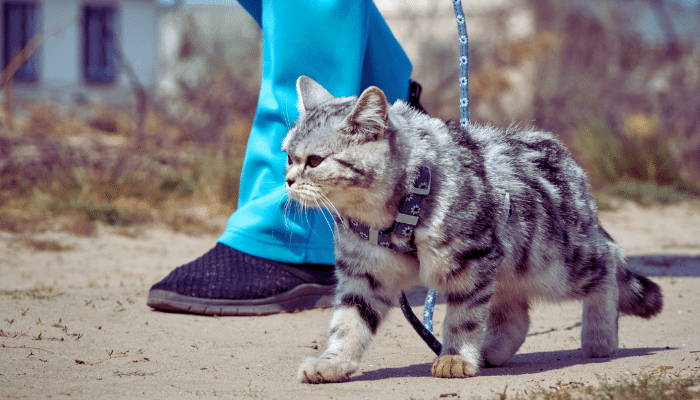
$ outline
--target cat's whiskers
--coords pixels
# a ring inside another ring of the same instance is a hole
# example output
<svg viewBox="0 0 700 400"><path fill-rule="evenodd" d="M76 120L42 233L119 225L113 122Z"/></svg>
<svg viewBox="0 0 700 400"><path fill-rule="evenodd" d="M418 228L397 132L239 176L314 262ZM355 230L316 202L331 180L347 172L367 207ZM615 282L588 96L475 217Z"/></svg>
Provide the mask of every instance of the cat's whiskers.
<svg viewBox="0 0 700 400"><path fill-rule="evenodd" d="M284 220L286 231L288 232L289 242L290 248L292 244L292 231L290 228L289 222L291 221L290 212L291 214L291 207L296 207L297 211L301 214L304 210L306 208L304 199L299 199L295 200L295 199L288 198L285 202L283 207L284 213Z"/></svg>
<svg viewBox="0 0 700 400"><path fill-rule="evenodd" d="M306 222L307 226L312 227L311 223L309 219L309 214L308 210L312 208L309 205L309 201L305 199L301 213L303 215ZM316 200L314 199L310 199L315 202Z"/></svg>
<svg viewBox="0 0 700 400"><path fill-rule="evenodd" d="M271 192L270 191L270 195L273 195L278 194L279 196L279 198L283 198L285 196L286 192L286 191L285 187L281 186L283 187L279 187Z"/></svg>
<svg viewBox="0 0 700 400"><path fill-rule="evenodd" d="M285 186L280 188L280 198L285 199L283 207L283 212L284 218L285 230L288 234L290 248L292 244L291 240L292 238L291 230L289 225L290 217L289 218L290 212L290 208L295 201L289 197L289 195Z"/></svg>
<svg viewBox="0 0 700 400"><path fill-rule="evenodd" d="M287 222L289 214L289 207L291 207L291 203L295 200L293 200L287 195L286 188L282 194L281 193L281 198L285 198L286 197L283 208L284 212L285 220L285 226L288 228Z"/></svg>
<svg viewBox="0 0 700 400"><path fill-rule="evenodd" d="M335 208L329 200L323 196L316 201L317 206L322 209L328 210L329 212L337 214L340 219L342 220L342 218ZM321 212L321 214L326 222L328 226L331 231L333 230L333 225L327 218L325 214L326 213Z"/></svg>
<svg viewBox="0 0 700 400"><path fill-rule="evenodd" d="M307 224L311 226L308 210L312 209L319 210L327 225L332 232L333 224L323 211L326 210L335 216L342 220L341 214L333 204L322 191L321 185L306 185L303 192L298 192L294 199L289 198L284 206L285 224L289 232L290 210L291 203L296 203L297 211L304 216ZM291 243L291 235L290 237L290 245Z"/></svg>
<svg viewBox="0 0 700 400"><path fill-rule="evenodd" d="M287 128L287 130L291 130L293 126L293 125L289 117L288 108L289 103L287 101L283 110L284 121Z"/></svg>
<svg viewBox="0 0 700 400"><path fill-rule="evenodd" d="M290 228L289 222L290 220L289 216L290 212L290 207L291 207L294 200L293 200L288 197L283 206L284 216L285 231L287 234L288 241L288 245L291 250L292 246L292 231Z"/></svg>
<svg viewBox="0 0 700 400"><path fill-rule="evenodd" d="M321 195L320 200L325 209L326 209L342 221L343 219L342 215L340 213L333 203L328 198L328 197L322 194Z"/></svg>

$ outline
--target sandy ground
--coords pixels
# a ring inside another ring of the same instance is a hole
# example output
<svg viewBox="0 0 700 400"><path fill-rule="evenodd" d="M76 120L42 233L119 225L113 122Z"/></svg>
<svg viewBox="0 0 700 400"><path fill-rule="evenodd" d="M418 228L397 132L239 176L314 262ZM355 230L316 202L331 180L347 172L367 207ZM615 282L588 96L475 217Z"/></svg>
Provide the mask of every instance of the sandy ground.
<svg viewBox="0 0 700 400"><path fill-rule="evenodd" d="M614 358L597 360L583 359L580 354L580 304L535 305L530 330L522 349L503 367L483 370L477 377L461 380L444 380L428 377L433 355L396 308L380 329L360 368L349 383L325 385L305 385L295 382L296 367L305 356L318 355L324 348L330 309L260 317L211 317L155 312L145 305L148 288L176 266L195 258L212 247L217 237L190 237L151 227L128 232L104 229L94 238L80 238L57 232L32 237L73 247L61 252L29 250L23 236L0 234L0 398L158 398L382 399L491 398L504 391L509 395L525 389L529 391L574 382L597 384L600 376L613 380L665 370L683 375L700 374L700 205L644 208L625 203L617 211L600 213L604 225L626 250L634 268L651 275L663 287L665 306L662 315L650 321L629 317L620 318L620 350ZM442 325L445 304L437 304L435 323L438 331ZM422 296L419 290L411 296L417 313L422 313Z"/></svg>

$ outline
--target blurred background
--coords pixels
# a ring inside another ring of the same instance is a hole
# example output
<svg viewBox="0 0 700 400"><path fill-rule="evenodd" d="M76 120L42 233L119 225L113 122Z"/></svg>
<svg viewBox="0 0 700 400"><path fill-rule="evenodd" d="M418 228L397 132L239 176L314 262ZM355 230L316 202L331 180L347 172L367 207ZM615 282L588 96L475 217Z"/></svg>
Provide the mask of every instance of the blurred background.
<svg viewBox="0 0 700 400"><path fill-rule="evenodd" d="M3 72L0 91L0 232L31 233L58 230L91 237L103 226L116 226L128 234L140 225L156 223L185 234L219 233L236 206L239 176L248 133L254 116L260 80L261 31L244 10L233 1L129 0L87 3L76 0L1 1L0 42ZM552 131L561 138L588 172L601 208L614 207L616 197L644 204L666 204L697 199L700 194L700 2L696 0L463 0L470 40L470 97L472 121L504 127L516 124ZM459 119L458 42L451 0L375 0L378 7L414 64L413 78L423 85L422 103L430 114L445 119Z"/></svg>

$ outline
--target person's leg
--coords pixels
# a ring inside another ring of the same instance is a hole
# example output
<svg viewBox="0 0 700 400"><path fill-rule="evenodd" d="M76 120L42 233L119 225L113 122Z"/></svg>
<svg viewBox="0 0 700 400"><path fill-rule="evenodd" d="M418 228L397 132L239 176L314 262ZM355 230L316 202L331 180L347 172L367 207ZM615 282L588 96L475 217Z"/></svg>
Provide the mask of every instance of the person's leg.
<svg viewBox="0 0 700 400"><path fill-rule="evenodd" d="M263 70L259 102L247 149L241 180L238 209L232 216L216 247L202 257L177 269L168 277L154 286L149 294L149 305L158 309L229 315L268 313L312 307L331 298L333 253L331 218L318 212L299 212L296 206L285 206L287 199L284 189L284 172L286 156L279 147L288 129L297 117L295 81L301 74L311 76L337 96L356 95L366 86L377 85L383 89L391 101L407 96L411 64L371 1L315 0L289 2L285 0L240 1L263 27Z"/></svg>
<svg viewBox="0 0 700 400"><path fill-rule="evenodd" d="M279 148L287 130L298 116L295 82L300 75L309 75L336 96L357 95L364 86L380 85L392 100L406 97L410 71L410 63L372 3L365 1L288 1L264 0L262 14L263 40L263 71L262 86L253 128L249 141L241 178L238 209L229 220L227 229L218 242L253 255L289 263L310 263L333 264L331 217L317 212L299 212L297 207L284 207L287 199L284 193L284 168L287 156Z"/></svg>

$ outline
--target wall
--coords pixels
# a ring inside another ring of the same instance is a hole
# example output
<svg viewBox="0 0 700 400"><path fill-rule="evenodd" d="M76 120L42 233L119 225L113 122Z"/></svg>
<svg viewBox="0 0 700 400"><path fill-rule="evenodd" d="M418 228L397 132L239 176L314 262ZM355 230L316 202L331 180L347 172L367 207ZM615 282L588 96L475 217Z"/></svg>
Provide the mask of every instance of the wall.
<svg viewBox="0 0 700 400"><path fill-rule="evenodd" d="M104 0L45 0L38 2L41 21L40 30L49 33L39 51L39 80L33 84L15 83L14 90L16 99L54 101L68 103L89 101L93 102L128 103L132 101L131 87L127 75L122 71L117 82L109 85L88 85L84 83L82 72L82 29L79 22L84 4L100 2ZM117 21L116 33L120 38L123 54L132 66L141 84L147 87L153 87L158 81L159 10L154 0L126 0L113 3L117 6Z"/></svg>

